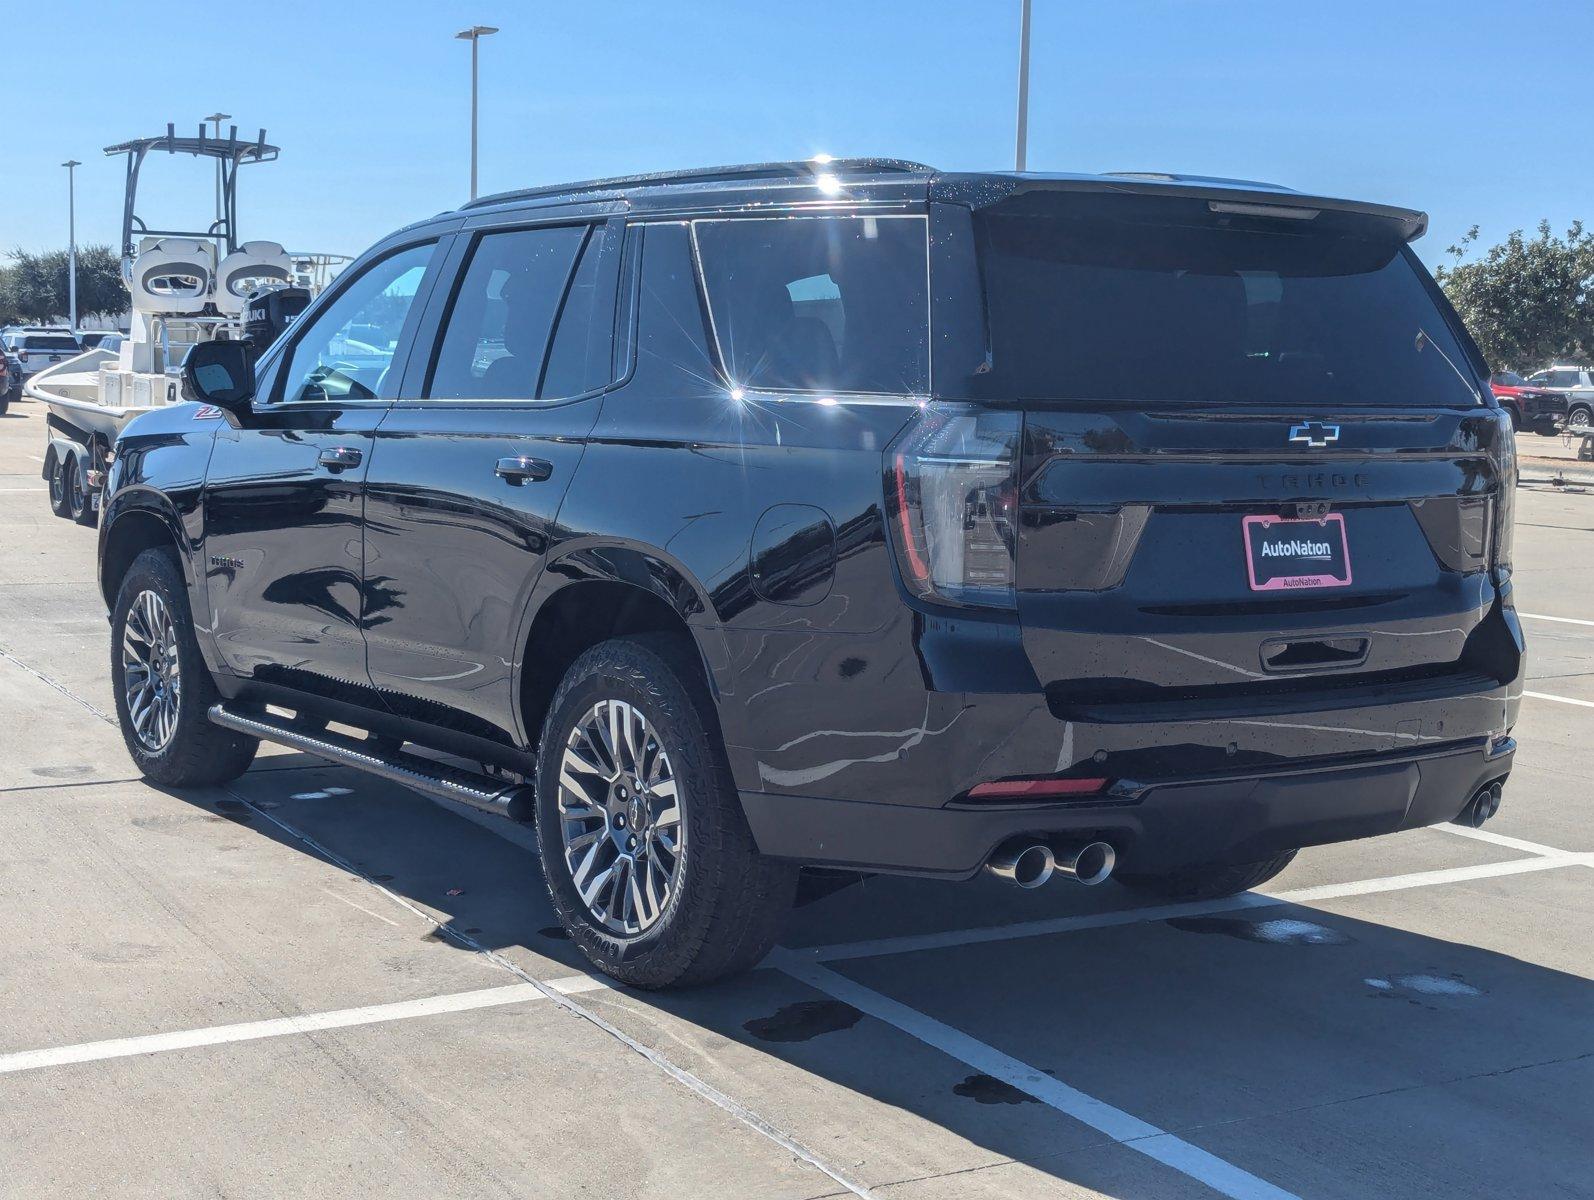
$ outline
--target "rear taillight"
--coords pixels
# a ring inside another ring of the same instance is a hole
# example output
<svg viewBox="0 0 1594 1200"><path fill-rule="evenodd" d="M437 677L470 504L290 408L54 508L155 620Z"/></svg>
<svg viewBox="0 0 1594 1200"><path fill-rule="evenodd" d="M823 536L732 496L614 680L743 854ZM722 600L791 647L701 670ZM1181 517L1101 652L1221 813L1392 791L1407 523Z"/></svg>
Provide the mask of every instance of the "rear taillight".
<svg viewBox="0 0 1594 1200"><path fill-rule="evenodd" d="M930 403L888 450L886 458L887 508L891 515L892 540L903 579L912 594L928 600L962 606L1013 608L1018 504L1016 475L1021 414L954 404Z"/></svg>
<svg viewBox="0 0 1594 1200"><path fill-rule="evenodd" d="M1496 413L1497 428L1493 455L1498 481L1498 491L1493 509L1494 519L1491 542L1491 564L1496 584L1503 584L1511 578L1514 535L1514 518L1518 476L1515 440L1508 413Z"/></svg>
<svg viewBox="0 0 1594 1200"><path fill-rule="evenodd" d="M27 362L29 358L29 352L25 349L20 349L16 352L19 362Z"/></svg>

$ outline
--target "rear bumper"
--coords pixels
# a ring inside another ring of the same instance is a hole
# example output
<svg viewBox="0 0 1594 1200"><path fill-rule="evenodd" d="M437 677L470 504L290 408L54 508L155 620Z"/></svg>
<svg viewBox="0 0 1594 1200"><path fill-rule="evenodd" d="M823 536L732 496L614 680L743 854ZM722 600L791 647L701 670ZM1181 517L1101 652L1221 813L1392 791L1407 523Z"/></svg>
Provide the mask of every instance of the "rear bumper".
<svg viewBox="0 0 1594 1200"><path fill-rule="evenodd" d="M962 878L973 875L1001 842L1020 835L1058 840L1103 839L1115 845L1121 871L1151 873L1197 864L1256 861L1286 849L1358 839L1452 820L1482 785L1503 779L1510 771L1516 744L1477 738L1421 750L1396 751L1248 774L1215 775L1118 788L1111 800L1047 806L934 808L743 791L741 800L761 852L777 858L871 871Z"/></svg>

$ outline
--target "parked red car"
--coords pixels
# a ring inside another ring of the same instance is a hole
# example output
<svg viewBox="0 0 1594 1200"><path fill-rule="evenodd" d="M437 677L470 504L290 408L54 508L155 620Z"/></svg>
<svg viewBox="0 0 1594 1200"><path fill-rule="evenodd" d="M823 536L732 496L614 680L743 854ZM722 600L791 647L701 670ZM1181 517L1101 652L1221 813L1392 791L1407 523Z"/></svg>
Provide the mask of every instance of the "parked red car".
<svg viewBox="0 0 1594 1200"><path fill-rule="evenodd" d="M1513 372L1501 371L1491 375L1490 384L1496 399L1510 414L1514 429L1519 430L1528 429L1545 436L1553 435L1566 422L1568 403L1566 394L1529 385L1525 379Z"/></svg>

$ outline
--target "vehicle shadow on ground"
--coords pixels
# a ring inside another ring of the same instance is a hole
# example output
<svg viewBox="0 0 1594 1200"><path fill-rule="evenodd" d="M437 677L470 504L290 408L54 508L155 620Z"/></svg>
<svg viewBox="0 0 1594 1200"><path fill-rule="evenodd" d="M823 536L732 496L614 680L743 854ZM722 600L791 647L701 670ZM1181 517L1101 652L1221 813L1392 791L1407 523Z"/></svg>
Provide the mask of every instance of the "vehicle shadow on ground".
<svg viewBox="0 0 1594 1200"><path fill-rule="evenodd" d="M1576 1195L1586 1183L1577 1166L1594 1140L1594 993L1588 980L1489 950L1315 909L1283 904L830 964L837 971L1292 1192L1323 1197L1379 1195ZM756 1110L772 1109L795 1136L875 1149L881 1138L898 1138L911 1159L914 1138L966 1159L982 1156L1123 1198L1191 1194L1190 1182L1017 1090L774 970L678 993L599 993L581 1000ZM171 793L298 851L322 857L319 846L467 938L546 980L588 969L553 917L532 850L409 792L338 768L274 757L226 791ZM1145 903L1118 885L1021 893L986 882L957 885L877 878L795 912L787 944L831 944L1122 909ZM1581 870L1571 868L1492 883L1532 889L1536 907L1570 895L1562 909L1577 913ZM812 1087L789 1087L793 1068L873 1103L833 1097L804 1113ZM987 1193L975 1178L959 1196L1049 1189L1009 1178Z"/></svg>

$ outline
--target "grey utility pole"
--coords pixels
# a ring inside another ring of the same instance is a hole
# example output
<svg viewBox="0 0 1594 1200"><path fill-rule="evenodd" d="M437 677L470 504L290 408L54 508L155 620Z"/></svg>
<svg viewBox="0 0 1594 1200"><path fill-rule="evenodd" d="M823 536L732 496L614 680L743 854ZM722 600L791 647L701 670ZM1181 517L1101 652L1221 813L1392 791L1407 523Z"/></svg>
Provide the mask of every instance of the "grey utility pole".
<svg viewBox="0 0 1594 1200"><path fill-rule="evenodd" d="M216 168L215 220L219 223L222 218L222 163L218 158ZM230 114L216 112L204 119L213 123L215 137L219 142L220 125L222 121L230 119Z"/></svg>
<svg viewBox="0 0 1594 1200"><path fill-rule="evenodd" d="M1021 0L1020 48L1017 93L1016 143L1015 150L1015 169L1020 172L1027 170L1027 144L1031 9L1031 0Z"/></svg>
<svg viewBox="0 0 1594 1200"><path fill-rule="evenodd" d="M470 137L470 200L476 199L478 192L478 97L479 39L500 31L495 27L477 25L461 31L455 35L457 39L468 40L471 44L471 114Z"/></svg>
<svg viewBox="0 0 1594 1200"><path fill-rule="evenodd" d="M78 324L77 301L75 222L75 168L82 164L77 160L69 160L61 165L68 169L69 176L69 326L75 334Z"/></svg>

